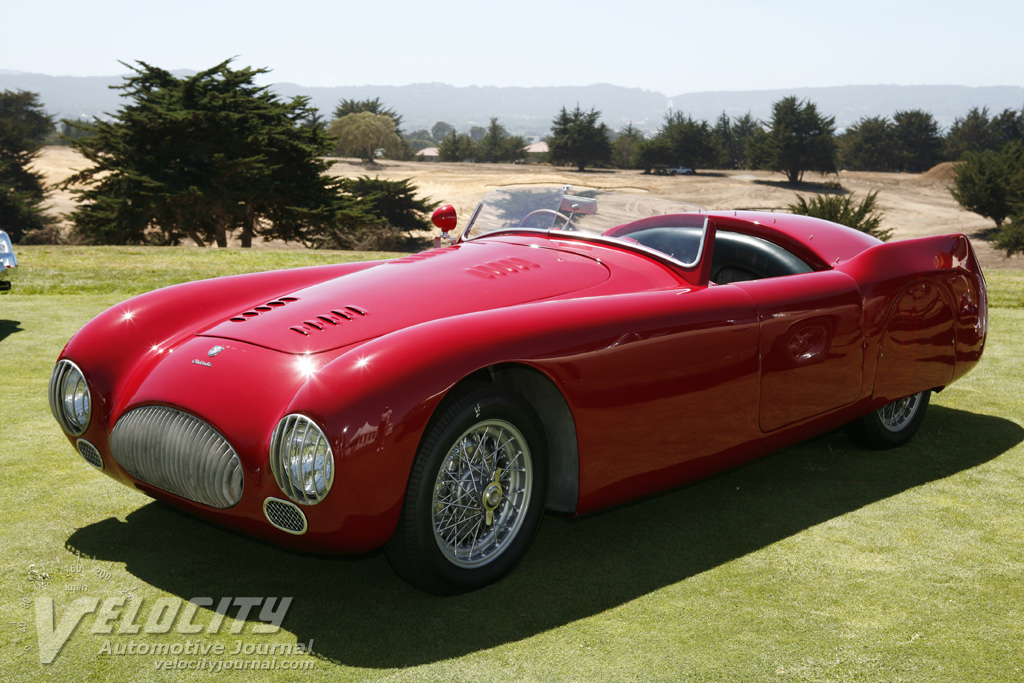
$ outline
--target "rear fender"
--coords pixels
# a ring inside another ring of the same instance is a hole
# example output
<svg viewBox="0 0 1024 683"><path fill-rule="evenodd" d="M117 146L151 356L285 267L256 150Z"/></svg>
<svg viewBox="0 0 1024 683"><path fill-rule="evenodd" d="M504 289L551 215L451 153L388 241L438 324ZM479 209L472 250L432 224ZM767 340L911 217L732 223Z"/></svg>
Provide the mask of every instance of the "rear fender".
<svg viewBox="0 0 1024 683"><path fill-rule="evenodd" d="M888 243L871 248L837 268L848 272L860 282L864 298L867 348L865 375L873 379L871 408L875 408L898 398L922 391L942 388L974 366L980 358L987 330L987 292L983 275L968 239L962 235L945 235Z"/></svg>

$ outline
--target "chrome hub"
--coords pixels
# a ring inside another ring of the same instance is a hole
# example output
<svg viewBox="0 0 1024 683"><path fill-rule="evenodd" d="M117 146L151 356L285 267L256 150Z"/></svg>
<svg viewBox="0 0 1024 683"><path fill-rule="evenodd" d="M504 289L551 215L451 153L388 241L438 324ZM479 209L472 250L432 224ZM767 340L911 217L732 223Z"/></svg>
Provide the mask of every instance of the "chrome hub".
<svg viewBox="0 0 1024 683"><path fill-rule="evenodd" d="M486 513L485 524L489 526L493 525L494 516L494 512L501 504L503 493L499 480L502 470L498 469L495 473L491 482L484 490L482 498L482 504Z"/></svg>

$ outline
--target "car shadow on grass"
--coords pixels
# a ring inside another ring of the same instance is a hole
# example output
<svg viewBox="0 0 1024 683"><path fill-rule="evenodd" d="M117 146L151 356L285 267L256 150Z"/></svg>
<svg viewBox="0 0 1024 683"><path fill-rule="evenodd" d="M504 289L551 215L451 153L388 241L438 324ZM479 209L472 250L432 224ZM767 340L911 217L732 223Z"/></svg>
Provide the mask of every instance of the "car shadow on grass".
<svg viewBox="0 0 1024 683"><path fill-rule="evenodd" d="M25 331L20 327L21 323L17 321L0 319L0 342L17 332Z"/></svg>
<svg viewBox="0 0 1024 683"><path fill-rule="evenodd" d="M314 639L313 651L319 656L351 667L394 668L427 664L522 640L604 611L699 574L849 512L983 464L1024 441L1024 429L1008 420L933 405L920 434L906 447L882 453L855 448L838 430L704 481L608 511L573 520L548 515L528 556L510 576L497 584L468 595L442 599L416 591L394 576L381 553L351 559L304 555L280 550L154 503L138 508L123 522L113 518L77 530L68 540L68 548L103 561L125 562L127 572L162 591L187 599L202 596L293 596L284 626L302 643Z"/></svg>

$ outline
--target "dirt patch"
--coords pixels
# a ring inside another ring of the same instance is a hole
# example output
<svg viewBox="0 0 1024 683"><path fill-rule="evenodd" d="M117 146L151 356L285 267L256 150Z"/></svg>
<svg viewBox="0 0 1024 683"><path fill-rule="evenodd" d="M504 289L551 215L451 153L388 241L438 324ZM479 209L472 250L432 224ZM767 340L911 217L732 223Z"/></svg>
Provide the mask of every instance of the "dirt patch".
<svg viewBox="0 0 1024 683"><path fill-rule="evenodd" d="M69 147L63 146L50 146L44 148L31 168L42 174L47 185L52 187L66 180L76 172L88 167L91 163L81 155ZM47 205L49 213L56 216L61 216L74 210L76 204L70 191L55 189L48 194Z"/></svg>
<svg viewBox="0 0 1024 683"><path fill-rule="evenodd" d="M942 162L920 175L923 178L948 182L953 180L953 173L955 166L955 162Z"/></svg>
<svg viewBox="0 0 1024 683"><path fill-rule="evenodd" d="M381 161L370 169L353 159L335 159L329 172L335 176L352 177L366 175L392 179L411 178L423 197L454 205L460 217L468 214L486 191L494 187L519 184L569 185L637 193L697 203L710 210L743 209L783 210L796 200L797 192L781 182L782 175L763 171L718 171L687 176L653 176L630 170L583 172L544 165L487 164ZM851 172L841 172L837 180L856 200L877 189L879 209L885 213L882 227L894 229L894 240L960 232L972 237L972 243L984 268L1024 268L1024 256L1006 258L982 237L992 226L991 221L962 209L950 195L948 181L941 176L943 163L924 174ZM67 147L45 147L36 165L50 184L62 181L89 162ZM75 208L69 192L55 190L50 199L52 213L63 214ZM837 177L806 173L803 187L812 189ZM265 248L299 248L294 245L256 242Z"/></svg>

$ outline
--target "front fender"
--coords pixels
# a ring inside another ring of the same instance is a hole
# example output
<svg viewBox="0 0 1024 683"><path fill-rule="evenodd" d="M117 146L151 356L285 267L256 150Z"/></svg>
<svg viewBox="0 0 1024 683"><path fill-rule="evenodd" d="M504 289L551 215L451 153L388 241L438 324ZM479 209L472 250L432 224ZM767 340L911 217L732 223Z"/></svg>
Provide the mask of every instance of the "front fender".
<svg viewBox="0 0 1024 683"><path fill-rule="evenodd" d="M646 292L598 298L549 301L472 313L409 327L367 342L345 352L318 370L296 395L288 411L306 414L324 426L336 455L336 475L332 495L347 540L358 535L358 546L368 549L378 546L390 538L399 517L411 468L424 433L443 398L458 382L483 369L512 362L541 371L560 391L574 414L581 399L582 380L601 376L602 350L613 347L629 330L637 329L640 320L651 327L678 317L679 311L665 310L667 292Z"/></svg>
<svg viewBox="0 0 1024 683"><path fill-rule="evenodd" d="M116 408L119 398L133 394L165 354L172 352L193 337L196 331L216 321L301 288L373 266L377 262L361 262L274 271L217 278L170 286L129 299L108 309L81 328L66 344L58 359L70 359L80 367L89 383L93 401L93 422L89 429L109 430L108 417Z"/></svg>

